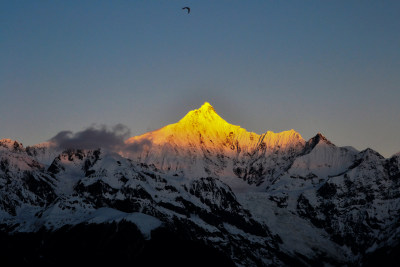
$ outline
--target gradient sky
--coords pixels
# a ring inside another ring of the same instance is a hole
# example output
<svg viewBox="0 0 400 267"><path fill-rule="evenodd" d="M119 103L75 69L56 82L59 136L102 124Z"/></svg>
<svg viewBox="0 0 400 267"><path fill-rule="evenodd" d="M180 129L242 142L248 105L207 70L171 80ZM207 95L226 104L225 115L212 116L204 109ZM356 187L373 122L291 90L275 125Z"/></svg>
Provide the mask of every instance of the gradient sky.
<svg viewBox="0 0 400 267"><path fill-rule="evenodd" d="M133 136L177 121L190 110L200 107L204 101L210 102L221 116L229 122L260 134L268 130L276 132L293 129L307 139L320 132L338 146L351 145L360 150L369 147L388 157L400 150L400 1L199 1L77 1L13 1L2 0L0 5L0 138L15 139L28 146L48 140L63 130L80 131L94 124L111 126L121 123L129 127ZM192 7L190 15L182 10L183 5Z"/></svg>

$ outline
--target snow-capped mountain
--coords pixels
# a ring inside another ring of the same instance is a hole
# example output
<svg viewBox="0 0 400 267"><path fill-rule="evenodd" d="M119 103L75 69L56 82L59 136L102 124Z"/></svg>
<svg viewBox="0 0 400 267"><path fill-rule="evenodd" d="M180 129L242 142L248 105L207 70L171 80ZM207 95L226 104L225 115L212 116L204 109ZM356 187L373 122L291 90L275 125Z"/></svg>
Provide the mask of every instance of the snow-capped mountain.
<svg viewBox="0 0 400 267"><path fill-rule="evenodd" d="M277 238L271 235L267 227L254 220L249 212L242 207L229 187L217 179L206 177L193 180L156 172L143 164L139 164L113 153L104 153L100 150L89 151L77 150L67 150L58 155L47 169L29 163L36 161L23 148L21 144L14 142L12 150L2 154L1 183L7 184L8 179L16 179L21 172L21 179L1 188L2 210L2 231L23 232L36 232L44 230L57 231L66 226L96 223L105 223L127 221L136 225L145 239L150 237L150 232L156 228L163 227L178 234L184 232L186 238L203 242L219 251L237 251L229 257L243 264L253 264L272 263L271 259L278 258L271 252L277 248ZM30 180L24 179L25 175L36 183L45 183L39 186L29 187ZM22 164L18 165L2 159L9 158ZM42 201L44 188L50 196ZM7 195L19 197L16 201Z"/></svg>
<svg viewBox="0 0 400 267"><path fill-rule="evenodd" d="M155 260L151 254L163 255L164 262L187 264L183 259L195 258L199 266L214 263L249 266L258 265L367 265L376 261L387 264L389 259L396 258L400 237L400 153L386 159L371 149L358 151L350 147L337 147L320 133L306 142L295 130L278 133L269 132L259 135L224 121L209 103L205 103L201 108L191 111L178 122L148 133L127 139L126 146L117 151L72 149L63 150L51 142L25 148L19 142L8 139L0 139L0 234L8 245L0 247L8 256L9 264L28 265L35 263L50 265L58 261L69 262L82 257L90 263L116 262L147 265ZM55 248L75 256L66 257ZM90 251L97 260L81 251ZM202 252L212 256L215 260L202 256Z"/></svg>
<svg viewBox="0 0 400 267"><path fill-rule="evenodd" d="M168 173L181 175L192 178L208 176L217 177L240 191L240 187L254 184L260 186L267 178L268 182L279 176L285 169L289 167L295 156L301 154L305 147L305 142L301 135L293 130L277 133L269 131L261 135L249 132L239 126L229 124L218 115L210 104L206 102L201 108L191 111L177 123L166 126L158 130L139 136L130 138L125 143L134 149L127 149L126 156L142 163L151 164Z"/></svg>

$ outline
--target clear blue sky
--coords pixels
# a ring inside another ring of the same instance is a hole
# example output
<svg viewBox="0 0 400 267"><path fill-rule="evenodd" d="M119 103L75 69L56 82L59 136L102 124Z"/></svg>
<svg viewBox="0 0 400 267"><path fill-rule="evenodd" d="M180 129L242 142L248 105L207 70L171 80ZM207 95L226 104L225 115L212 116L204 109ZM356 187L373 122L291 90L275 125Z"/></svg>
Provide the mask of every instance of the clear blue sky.
<svg viewBox="0 0 400 267"><path fill-rule="evenodd" d="M260 134L268 130L276 132L295 128L306 140L320 131L337 146L352 145L358 149L373 148L387 157L400 150L400 1L147 1L56 1L4 1L0 1L0 138L15 138L27 146L48 140L62 130L80 131L93 124L126 124L137 135L177 121L190 110L198 107L205 101L210 102L219 114L229 122ZM186 14L182 6L191 6L191 14Z"/></svg>

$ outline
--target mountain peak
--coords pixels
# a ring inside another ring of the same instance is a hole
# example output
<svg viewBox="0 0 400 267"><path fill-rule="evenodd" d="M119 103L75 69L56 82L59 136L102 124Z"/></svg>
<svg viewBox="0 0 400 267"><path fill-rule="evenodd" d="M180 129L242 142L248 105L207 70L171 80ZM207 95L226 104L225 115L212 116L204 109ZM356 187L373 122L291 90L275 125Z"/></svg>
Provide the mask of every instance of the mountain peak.
<svg viewBox="0 0 400 267"><path fill-rule="evenodd" d="M307 154L311 152L318 144L325 144L329 145L334 146L322 133L318 132L316 135L307 141L304 149L303 154Z"/></svg>
<svg viewBox="0 0 400 267"><path fill-rule="evenodd" d="M200 107L201 111L203 109L209 110L207 109L213 109L214 111L214 109L210 103L206 101L207 102L204 102L202 106Z"/></svg>
<svg viewBox="0 0 400 267"><path fill-rule="evenodd" d="M208 112L209 113L215 113L216 115L216 112L212 105L208 102L204 102L204 104L198 109L194 110L192 110L196 112L196 111L200 113L204 113L203 114Z"/></svg>
<svg viewBox="0 0 400 267"><path fill-rule="evenodd" d="M311 139L315 139L317 143L321 142L321 141L328 144L333 144L320 132L319 132Z"/></svg>
<svg viewBox="0 0 400 267"><path fill-rule="evenodd" d="M2 147L13 150L18 151L16 150L22 151L24 149L22 143L19 142L11 139L5 138L0 140L0 147Z"/></svg>
<svg viewBox="0 0 400 267"><path fill-rule="evenodd" d="M179 124L184 124L188 123L194 126L197 125L208 125L211 123L216 123L223 124L227 123L225 120L218 115L213 107L209 102L205 102L199 109L196 109L189 112L179 121Z"/></svg>
<svg viewBox="0 0 400 267"><path fill-rule="evenodd" d="M205 102L200 108L189 111L183 118L176 123L168 125L159 129L140 136L132 137L126 141L127 144L145 140L151 140L152 143L163 144L167 143L170 144L178 144L183 147L188 147L188 146L199 142L199 137L202 144L207 143L210 147L215 145L216 142L226 143L226 136L246 136L252 134L254 139L257 140L258 138L257 134L247 132L247 131L239 126L230 124L217 114L213 107L209 102Z"/></svg>

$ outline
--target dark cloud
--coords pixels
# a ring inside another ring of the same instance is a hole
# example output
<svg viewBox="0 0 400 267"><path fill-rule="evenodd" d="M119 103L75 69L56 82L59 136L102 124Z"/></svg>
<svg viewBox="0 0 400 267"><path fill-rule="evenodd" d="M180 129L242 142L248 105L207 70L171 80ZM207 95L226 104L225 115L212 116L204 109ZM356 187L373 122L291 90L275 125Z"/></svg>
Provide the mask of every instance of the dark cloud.
<svg viewBox="0 0 400 267"><path fill-rule="evenodd" d="M125 145L124 140L130 136L130 131L128 127L122 124L118 124L113 127L108 127L104 125L96 126L92 126L82 131L74 133L70 131L62 131L49 140L54 143L58 146L64 149L92 149L103 148L109 150L118 150L122 149Z"/></svg>
<svg viewBox="0 0 400 267"><path fill-rule="evenodd" d="M51 142L56 146L65 149L96 149L101 148L110 151L116 152L128 157L144 150L148 150L152 147L152 142L146 139L137 141L126 145L125 140L130 137L130 131L128 127L122 124L118 124L113 127L108 127L104 125L87 127L85 130L74 133L71 131L62 131L60 132L49 140Z"/></svg>

